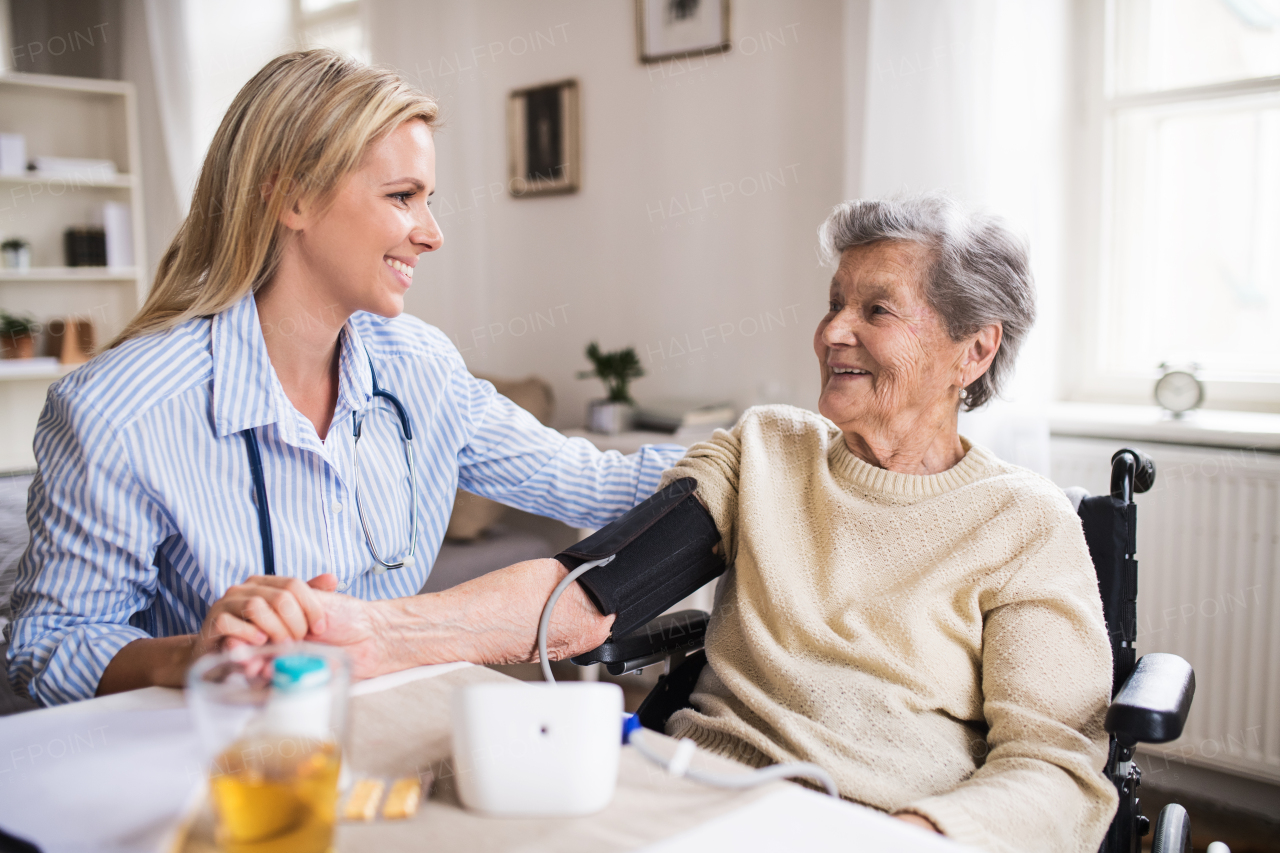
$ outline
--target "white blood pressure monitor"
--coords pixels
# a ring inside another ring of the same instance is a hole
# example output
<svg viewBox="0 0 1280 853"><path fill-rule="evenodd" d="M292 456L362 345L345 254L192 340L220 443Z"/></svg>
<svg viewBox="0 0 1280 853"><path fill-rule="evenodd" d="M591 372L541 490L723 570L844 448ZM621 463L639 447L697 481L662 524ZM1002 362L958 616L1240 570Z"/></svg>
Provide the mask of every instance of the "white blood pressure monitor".
<svg viewBox="0 0 1280 853"><path fill-rule="evenodd" d="M611 802L616 785L620 758L623 711L623 691L613 683L568 682L561 684L498 683L482 682L458 687L453 696L453 753L460 799L466 807L495 817L542 817L587 815L601 810Z"/></svg>

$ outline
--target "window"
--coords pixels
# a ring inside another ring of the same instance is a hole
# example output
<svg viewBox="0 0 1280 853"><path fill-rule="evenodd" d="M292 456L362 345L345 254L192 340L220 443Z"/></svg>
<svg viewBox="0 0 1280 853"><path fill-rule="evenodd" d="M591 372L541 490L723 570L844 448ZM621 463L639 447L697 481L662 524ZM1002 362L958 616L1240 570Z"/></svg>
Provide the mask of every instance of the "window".
<svg viewBox="0 0 1280 853"><path fill-rule="evenodd" d="M1280 402L1280 0L1107 0L1095 25L1095 59L1101 59L1101 75L1091 74L1095 160L1091 175L1099 187L1089 221L1102 226L1096 240L1097 300L1090 300L1096 330L1082 395L1148 400L1159 363L1198 364L1211 404L1273 407Z"/></svg>
<svg viewBox="0 0 1280 853"><path fill-rule="evenodd" d="M240 88L273 57L294 50L326 45L366 62L368 58L361 0L187 0L188 43L192 90L191 94L192 150L193 163L201 163L219 124Z"/></svg>
<svg viewBox="0 0 1280 853"><path fill-rule="evenodd" d="M272 58L297 47L288 0L188 0L186 12L186 51L191 85L190 102L180 105L190 111L192 164L202 163L216 130L239 90Z"/></svg>
<svg viewBox="0 0 1280 853"><path fill-rule="evenodd" d="M293 0L297 34L303 46L308 48L326 46L367 63L371 61L367 45L366 30L362 16L362 0Z"/></svg>

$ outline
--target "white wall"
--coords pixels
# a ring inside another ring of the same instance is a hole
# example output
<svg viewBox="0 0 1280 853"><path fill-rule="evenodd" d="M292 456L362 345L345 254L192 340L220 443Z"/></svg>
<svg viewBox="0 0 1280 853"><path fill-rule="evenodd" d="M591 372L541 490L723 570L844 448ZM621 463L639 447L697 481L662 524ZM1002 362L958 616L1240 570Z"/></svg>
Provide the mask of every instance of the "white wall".
<svg viewBox="0 0 1280 853"><path fill-rule="evenodd" d="M451 334L474 372L516 376L537 372L556 386L558 426L580 425L586 401L602 391L598 382L573 378L587 365L582 349L595 338L607 349L635 345L648 374L632 388L638 400L672 395L731 400L740 406L777 401L815 407L818 375L809 340L825 305L826 272L816 261L816 228L845 191L846 150L845 90L848 78L859 84L858 50L846 75L846 5L866 19L863 0L786 2L733 0L731 52L719 56L645 66L636 59L634 5L628 0L479 0L475 2L371 0L369 10L373 61L394 67L441 102L445 126L438 134L438 188L434 207L445 234L444 248L421 263L407 308ZM516 200L506 194L505 106L509 90L572 76L582 87L583 188L574 195Z"/></svg>

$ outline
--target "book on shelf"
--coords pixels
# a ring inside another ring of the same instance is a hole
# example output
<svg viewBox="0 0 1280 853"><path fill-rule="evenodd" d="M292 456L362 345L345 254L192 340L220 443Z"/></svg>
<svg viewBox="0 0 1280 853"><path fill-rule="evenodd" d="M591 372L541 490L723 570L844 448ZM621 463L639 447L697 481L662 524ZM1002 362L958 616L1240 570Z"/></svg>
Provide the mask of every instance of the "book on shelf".
<svg viewBox="0 0 1280 853"><path fill-rule="evenodd" d="M638 405L635 414L634 424L637 429L672 433L694 430L709 433L716 428L728 428L736 422L738 414L736 408L728 402L711 403L675 398L666 398Z"/></svg>
<svg viewBox="0 0 1280 853"><path fill-rule="evenodd" d="M102 204L102 216L105 239L106 264L111 267L131 267L134 263L131 213L128 203L111 201Z"/></svg>
<svg viewBox="0 0 1280 853"><path fill-rule="evenodd" d="M106 233L101 226L71 226L64 231L64 258L66 267L107 266L107 252Z"/></svg>
<svg viewBox="0 0 1280 853"><path fill-rule="evenodd" d="M0 175L15 176L21 176L26 172L27 166L25 136L21 134L11 133L0 133Z"/></svg>

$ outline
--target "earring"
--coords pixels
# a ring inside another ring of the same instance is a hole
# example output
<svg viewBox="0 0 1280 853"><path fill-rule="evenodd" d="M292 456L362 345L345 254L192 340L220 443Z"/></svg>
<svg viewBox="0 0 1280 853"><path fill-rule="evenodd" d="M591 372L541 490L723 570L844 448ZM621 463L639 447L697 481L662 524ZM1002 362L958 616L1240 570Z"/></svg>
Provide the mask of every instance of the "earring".
<svg viewBox="0 0 1280 853"><path fill-rule="evenodd" d="M959 394L959 398L962 400L966 400L968 397L968 392L966 388L961 388Z"/></svg>

